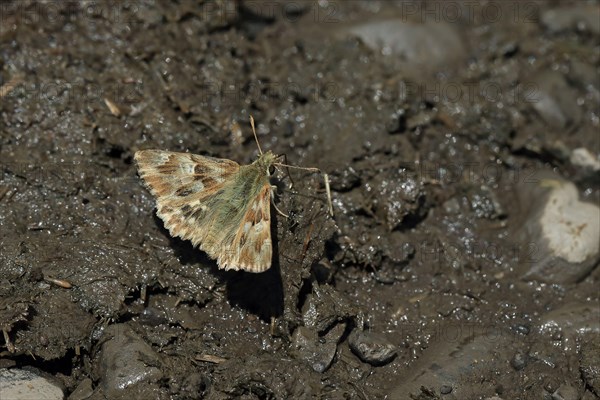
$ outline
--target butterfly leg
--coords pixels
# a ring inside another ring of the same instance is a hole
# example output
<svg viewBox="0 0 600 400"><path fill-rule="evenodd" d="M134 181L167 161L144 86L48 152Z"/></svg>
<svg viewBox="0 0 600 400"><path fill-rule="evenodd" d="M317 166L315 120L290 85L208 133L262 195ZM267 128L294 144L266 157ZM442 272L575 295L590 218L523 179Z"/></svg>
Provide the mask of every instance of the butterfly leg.
<svg viewBox="0 0 600 400"><path fill-rule="evenodd" d="M274 194L277 188L276 186L272 185L271 186L272 190L271 191L271 202L276 211L281 215L286 218L290 218L288 217L290 216L284 213L279 209L275 203L274 198Z"/></svg>

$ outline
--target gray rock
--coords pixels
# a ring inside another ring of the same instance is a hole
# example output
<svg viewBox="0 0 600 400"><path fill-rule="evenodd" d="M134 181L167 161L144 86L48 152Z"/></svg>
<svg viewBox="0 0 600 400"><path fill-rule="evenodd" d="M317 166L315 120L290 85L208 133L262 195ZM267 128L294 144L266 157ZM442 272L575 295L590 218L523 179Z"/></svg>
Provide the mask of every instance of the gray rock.
<svg viewBox="0 0 600 400"><path fill-rule="evenodd" d="M442 385L440 389L440 393L445 395L446 394L450 394L452 391L452 386L446 385Z"/></svg>
<svg viewBox="0 0 600 400"><path fill-rule="evenodd" d="M342 293L338 292L332 287L328 285L320 285L314 284L312 293L308 295L302 310L302 318L305 326L319 333L325 332L339 322L356 317L357 312L349 303Z"/></svg>
<svg viewBox="0 0 600 400"><path fill-rule="evenodd" d="M320 338L315 330L302 326L297 328L293 335L292 342L293 350L297 357L304 359L310 364L314 371L321 373L325 372L331 365L336 353L338 343L345 329L345 324L339 324L324 336Z"/></svg>
<svg viewBox="0 0 600 400"><path fill-rule="evenodd" d="M511 361L511 366L516 370L522 370L527 364L527 359L526 355L521 352L516 352Z"/></svg>
<svg viewBox="0 0 600 400"><path fill-rule="evenodd" d="M5 400L62 400L64 395L61 389L46 379L32 372L18 369L0 369L0 399Z"/></svg>
<svg viewBox="0 0 600 400"><path fill-rule="evenodd" d="M394 56L401 60L406 65L408 73L431 72L460 62L465 56L465 50L462 44L463 42L454 26L445 23L427 22L422 24L399 19L389 19L391 20L373 21L351 27L348 31L349 34L359 37L367 46L386 55Z"/></svg>
<svg viewBox="0 0 600 400"><path fill-rule="evenodd" d="M524 280L538 280L549 283L575 283L586 277L597 264L600 257L600 208L593 204L580 201L576 186L555 175L541 173L518 187L520 209L524 211L524 215L514 217L521 222L516 238L522 251L519 255L519 269Z"/></svg>
<svg viewBox="0 0 600 400"><path fill-rule="evenodd" d="M83 400L87 399L92 396L93 392L92 383L92 379L87 378L80 382L76 389L69 395L68 400Z"/></svg>
<svg viewBox="0 0 600 400"><path fill-rule="evenodd" d="M563 75L554 71L546 71L537 75L530 80L532 87L531 92L526 100L549 126L558 130L577 124L581 119L581 110L577 103L577 94L573 88L568 85Z"/></svg>
<svg viewBox="0 0 600 400"><path fill-rule="evenodd" d="M600 34L600 8L596 5L583 5L567 6L548 10L542 13L540 20L543 26L549 31L554 33L569 30L588 30L595 34Z"/></svg>
<svg viewBox="0 0 600 400"><path fill-rule="evenodd" d="M598 74L597 67L590 63L584 62L574 58L570 63L569 80L573 82L578 88L593 94L593 98L597 101L599 97L598 96L600 89L600 82L598 78Z"/></svg>
<svg viewBox="0 0 600 400"><path fill-rule="evenodd" d="M444 399L468 399L481 398L484 393L494 394L495 387L492 382L487 383L479 382L477 386L473 386L471 382L489 373L496 373L503 370L506 360L499 358L498 353L510 345L510 334L493 331L473 337L474 329L468 329L464 326L447 325L439 330L445 334L437 340L432 342L424 353L402 375L397 378L398 386L391 391L388 397L392 399L404 399L417 398L424 391L434 394ZM440 389L445 386L452 388L451 394L440 396ZM438 398L430 396L425 398Z"/></svg>
<svg viewBox="0 0 600 400"><path fill-rule="evenodd" d="M383 337L374 333L366 331L358 332L354 331L349 338L349 344L352 351L364 362L377 366L385 365L393 360L397 354L397 350L395 346L389 342Z"/></svg>
<svg viewBox="0 0 600 400"><path fill-rule="evenodd" d="M562 384L551 396L551 400L580 400L580 395L577 389L572 386L567 384Z"/></svg>
<svg viewBox="0 0 600 400"><path fill-rule="evenodd" d="M124 324L109 325L104 334L112 337L102 345L100 364L100 385L106 395L110 398L124 398L130 394L134 396L141 394L140 390L144 387L148 387L150 383L155 383L163 376L160 369L161 363L158 356L149 345L130 328Z"/></svg>

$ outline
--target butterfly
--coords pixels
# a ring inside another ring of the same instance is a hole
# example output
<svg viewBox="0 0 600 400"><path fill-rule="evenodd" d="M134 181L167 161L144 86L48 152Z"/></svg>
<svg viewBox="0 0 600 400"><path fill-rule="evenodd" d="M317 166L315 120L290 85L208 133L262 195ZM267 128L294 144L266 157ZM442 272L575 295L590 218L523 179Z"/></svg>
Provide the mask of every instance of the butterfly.
<svg viewBox="0 0 600 400"><path fill-rule="evenodd" d="M251 165L239 165L235 161L193 154L158 150L141 150L136 152L134 158L137 164L139 174L148 189L156 199L157 213L172 236L187 240L217 261L219 268L227 270L240 270L257 273L270 269L272 258L271 222L270 206L274 188L269 181L271 166L288 166L275 161L280 157L269 151L263 153L257 139L260 155ZM328 181L325 174L328 199L330 199ZM320 171L315 168L294 167L314 171ZM250 119L255 138L254 121Z"/></svg>

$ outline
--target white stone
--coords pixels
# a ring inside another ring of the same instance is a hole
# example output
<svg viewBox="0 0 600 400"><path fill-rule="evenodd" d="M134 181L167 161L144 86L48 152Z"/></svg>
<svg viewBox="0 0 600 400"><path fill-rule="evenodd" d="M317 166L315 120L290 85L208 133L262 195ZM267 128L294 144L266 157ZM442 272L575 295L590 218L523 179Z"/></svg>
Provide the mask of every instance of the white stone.
<svg viewBox="0 0 600 400"><path fill-rule="evenodd" d="M16 369L0 369L0 400L62 400L64 397L62 390L58 387L42 377L32 372Z"/></svg>
<svg viewBox="0 0 600 400"><path fill-rule="evenodd" d="M600 208L593 204L579 201L577 188L572 183L547 180L554 188L550 194L540 220L543 235L548 241L550 251L555 255L571 263L580 263L591 257L595 256L600 250Z"/></svg>
<svg viewBox="0 0 600 400"><path fill-rule="evenodd" d="M600 171L600 161L595 157L585 148L578 148L573 150L571 154L570 160L572 164L581 167L590 169L594 171Z"/></svg>

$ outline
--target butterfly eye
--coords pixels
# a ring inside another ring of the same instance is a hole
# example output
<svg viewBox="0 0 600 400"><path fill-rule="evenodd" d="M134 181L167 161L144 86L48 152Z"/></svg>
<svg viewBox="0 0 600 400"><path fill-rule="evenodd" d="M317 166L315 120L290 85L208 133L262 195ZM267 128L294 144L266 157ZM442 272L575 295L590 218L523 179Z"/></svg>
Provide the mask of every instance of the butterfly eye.
<svg viewBox="0 0 600 400"><path fill-rule="evenodd" d="M268 169L269 175L270 175L274 174L276 169L275 166L271 165Z"/></svg>

